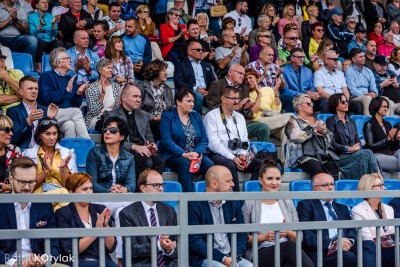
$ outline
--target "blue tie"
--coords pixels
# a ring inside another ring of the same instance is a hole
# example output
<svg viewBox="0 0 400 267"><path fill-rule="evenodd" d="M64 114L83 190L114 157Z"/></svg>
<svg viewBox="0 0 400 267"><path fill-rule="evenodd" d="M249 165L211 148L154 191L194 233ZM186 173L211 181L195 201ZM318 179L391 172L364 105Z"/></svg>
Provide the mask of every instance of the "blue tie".
<svg viewBox="0 0 400 267"><path fill-rule="evenodd" d="M339 220L337 216L333 210L331 203L327 202L324 204L328 209L328 214L331 216L333 220Z"/></svg>
<svg viewBox="0 0 400 267"><path fill-rule="evenodd" d="M153 227L157 227L157 222L154 210L153 208L150 208L150 216L151 226ZM160 267L165 267L165 265L162 253L158 252L157 259L157 266Z"/></svg>

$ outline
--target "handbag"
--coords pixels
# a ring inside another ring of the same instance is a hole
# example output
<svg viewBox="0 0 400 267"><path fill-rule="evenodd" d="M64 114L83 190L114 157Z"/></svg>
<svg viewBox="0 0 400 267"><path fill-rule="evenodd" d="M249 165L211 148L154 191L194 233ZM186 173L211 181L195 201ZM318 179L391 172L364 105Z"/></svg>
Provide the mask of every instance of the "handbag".
<svg viewBox="0 0 400 267"><path fill-rule="evenodd" d="M227 15L227 10L226 6L225 6L221 4L222 5L216 5L211 7L210 12L210 16L213 17L223 17L226 13Z"/></svg>

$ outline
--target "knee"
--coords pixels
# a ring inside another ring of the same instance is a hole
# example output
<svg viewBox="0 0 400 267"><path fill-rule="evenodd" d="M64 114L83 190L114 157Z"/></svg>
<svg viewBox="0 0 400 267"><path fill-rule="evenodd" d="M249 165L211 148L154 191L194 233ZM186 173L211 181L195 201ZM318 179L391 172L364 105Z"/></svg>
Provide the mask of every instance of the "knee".
<svg viewBox="0 0 400 267"><path fill-rule="evenodd" d="M70 109L69 111L69 113L70 111L73 116L72 118L75 120L79 119L83 119L83 116L82 111L78 108L68 108Z"/></svg>
<svg viewBox="0 0 400 267"><path fill-rule="evenodd" d="M75 131L75 123L73 121L69 120L67 121L66 121L63 123L62 124L60 128L61 128L63 132L71 131Z"/></svg>
<svg viewBox="0 0 400 267"><path fill-rule="evenodd" d="M31 44L29 45L37 46L38 44L38 39L35 37L30 35L26 35L25 37L24 35L25 40Z"/></svg>

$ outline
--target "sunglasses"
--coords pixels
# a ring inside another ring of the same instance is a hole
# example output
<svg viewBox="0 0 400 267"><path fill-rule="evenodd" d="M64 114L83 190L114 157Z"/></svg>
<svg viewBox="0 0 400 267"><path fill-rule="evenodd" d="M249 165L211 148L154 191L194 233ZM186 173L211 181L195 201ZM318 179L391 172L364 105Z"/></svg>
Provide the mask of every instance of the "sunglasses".
<svg viewBox="0 0 400 267"><path fill-rule="evenodd" d="M7 134L11 132L14 132L14 128L12 127L6 127L4 128L0 128L0 131L5 131Z"/></svg>
<svg viewBox="0 0 400 267"><path fill-rule="evenodd" d="M241 27L241 18L238 18L238 27Z"/></svg>
<svg viewBox="0 0 400 267"><path fill-rule="evenodd" d="M59 123L55 120L42 120L40 124L42 126L46 126L50 124L58 125L57 124Z"/></svg>
<svg viewBox="0 0 400 267"><path fill-rule="evenodd" d="M355 21L349 21L348 23L351 24L349 23L354 24L357 22Z"/></svg>
<svg viewBox="0 0 400 267"><path fill-rule="evenodd" d="M299 40L298 39L298 37L287 37L289 38L285 38L293 41Z"/></svg>
<svg viewBox="0 0 400 267"><path fill-rule="evenodd" d="M327 58L327 59L335 61L338 61L340 59L336 58Z"/></svg>
<svg viewBox="0 0 400 267"><path fill-rule="evenodd" d="M262 35L259 37L271 38L271 35Z"/></svg>
<svg viewBox="0 0 400 267"><path fill-rule="evenodd" d="M338 102L344 105L345 104L350 102L347 100L339 100Z"/></svg>
<svg viewBox="0 0 400 267"><path fill-rule="evenodd" d="M314 106L314 103L311 101L307 101L309 102L304 102L301 104L306 104L307 106L312 107Z"/></svg>
<svg viewBox="0 0 400 267"><path fill-rule="evenodd" d="M193 51L199 52L203 52L204 50L201 48L196 48L194 49L190 49Z"/></svg>
<svg viewBox="0 0 400 267"><path fill-rule="evenodd" d="M315 31L319 32L323 32L325 30L321 29L316 29Z"/></svg>
<svg viewBox="0 0 400 267"><path fill-rule="evenodd" d="M111 134L115 134L119 132L119 129L116 127L106 127L104 128L103 129L103 133L107 133L107 131L110 131Z"/></svg>

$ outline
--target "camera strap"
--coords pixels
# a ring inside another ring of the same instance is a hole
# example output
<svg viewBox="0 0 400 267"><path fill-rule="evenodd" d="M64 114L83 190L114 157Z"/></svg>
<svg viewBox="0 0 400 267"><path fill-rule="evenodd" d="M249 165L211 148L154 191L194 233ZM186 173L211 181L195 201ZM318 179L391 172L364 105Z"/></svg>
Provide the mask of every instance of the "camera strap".
<svg viewBox="0 0 400 267"><path fill-rule="evenodd" d="M231 140L230 133L231 133L227 126L226 116L224 114L221 106L220 105L220 109L221 117L222 121L226 129L228 136L229 140ZM236 118L233 114L232 116L233 120L236 128L238 137L241 142L241 140L240 135L238 130Z"/></svg>

